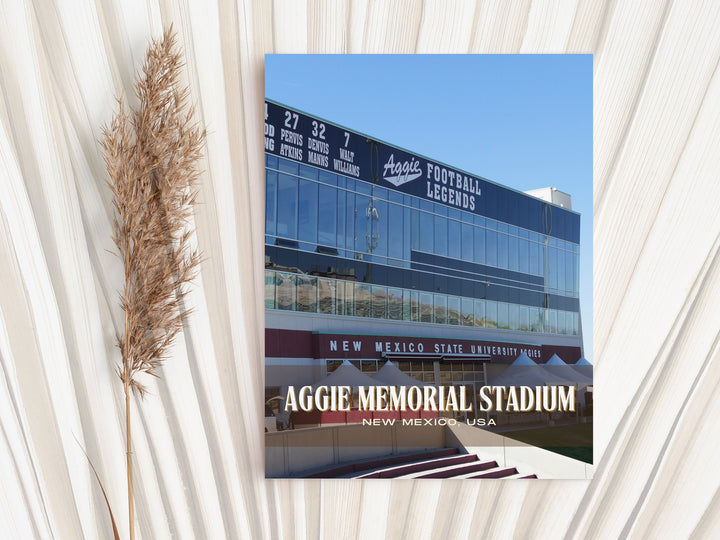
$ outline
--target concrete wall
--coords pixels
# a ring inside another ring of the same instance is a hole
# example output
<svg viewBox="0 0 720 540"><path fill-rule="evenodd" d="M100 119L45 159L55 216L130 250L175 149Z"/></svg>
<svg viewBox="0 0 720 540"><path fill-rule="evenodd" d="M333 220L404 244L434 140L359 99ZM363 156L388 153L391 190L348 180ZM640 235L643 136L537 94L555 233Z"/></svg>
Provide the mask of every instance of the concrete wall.
<svg viewBox="0 0 720 540"><path fill-rule="evenodd" d="M592 479L595 466L553 452L529 445L501 435L473 427L462 423L456 425L447 427L446 440L447 446L464 447L468 453L476 453L482 458L493 459L497 461L499 465L507 467L516 467L519 473L536 474L538 478L555 479Z"/></svg>
<svg viewBox="0 0 720 540"><path fill-rule="evenodd" d="M295 430L265 434L265 462L266 477L272 478L297 476L304 471L370 458L446 447L446 432L444 426L404 426L398 422L390 426L364 426L360 424L332 426Z"/></svg>

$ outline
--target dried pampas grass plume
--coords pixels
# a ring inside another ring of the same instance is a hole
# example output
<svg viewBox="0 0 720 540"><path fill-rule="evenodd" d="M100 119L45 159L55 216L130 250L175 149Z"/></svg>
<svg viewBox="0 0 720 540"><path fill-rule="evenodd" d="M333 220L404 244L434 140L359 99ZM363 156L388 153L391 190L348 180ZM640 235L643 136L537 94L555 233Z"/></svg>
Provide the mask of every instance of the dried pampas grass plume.
<svg viewBox="0 0 720 540"><path fill-rule="evenodd" d="M200 255L192 248L189 221L197 192L195 186L199 175L198 164L204 145L205 133L194 120L194 109L188 106L189 89L179 87L179 76L183 65L180 53L175 46L175 35L170 27L161 39L150 43L142 70L135 85L135 92L139 101L138 108L128 110L119 98L119 109L109 125L103 128L102 145L115 207L114 240L124 265L125 286L120 300L125 314L124 334L117 339L123 361L116 370L125 387L129 508L131 539L134 535L130 415L130 392L135 387L143 398L147 389L137 377L142 374L158 376L158 371L175 337L182 328L183 317L188 313L184 301L188 284L196 275Z"/></svg>

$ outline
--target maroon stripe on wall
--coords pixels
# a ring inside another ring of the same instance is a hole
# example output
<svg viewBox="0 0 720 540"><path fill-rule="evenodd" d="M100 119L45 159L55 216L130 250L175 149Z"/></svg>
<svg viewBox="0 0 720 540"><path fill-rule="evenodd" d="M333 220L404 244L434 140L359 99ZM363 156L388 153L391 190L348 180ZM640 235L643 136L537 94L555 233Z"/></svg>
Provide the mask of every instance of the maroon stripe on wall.
<svg viewBox="0 0 720 540"><path fill-rule="evenodd" d="M276 329L269 329L265 328L265 355L268 357L285 357L308 358L314 358L312 331L307 331Z"/></svg>
<svg viewBox="0 0 720 540"><path fill-rule="evenodd" d="M547 362L554 353L568 363L574 363L581 357L580 347L549 345L534 345L476 340L469 340L438 338L415 338L400 336L379 336L314 333L310 331L275 329L266 329L266 357L311 358L381 358L382 352L407 353L429 353L490 354L492 363L511 363L521 352L525 352L537 363Z"/></svg>
<svg viewBox="0 0 720 540"><path fill-rule="evenodd" d="M542 361L546 362L551 358L553 354L557 354L563 361L569 364L573 364L579 360L581 356L581 351L579 347L562 346L552 345L542 345Z"/></svg>

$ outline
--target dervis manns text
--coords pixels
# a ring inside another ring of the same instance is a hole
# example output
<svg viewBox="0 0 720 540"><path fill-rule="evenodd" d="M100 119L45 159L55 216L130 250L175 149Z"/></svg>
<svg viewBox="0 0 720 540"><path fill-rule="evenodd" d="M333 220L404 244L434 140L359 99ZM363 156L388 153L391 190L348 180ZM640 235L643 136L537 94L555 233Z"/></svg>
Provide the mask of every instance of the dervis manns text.
<svg viewBox="0 0 720 540"><path fill-rule="evenodd" d="M363 411L444 411L465 412L473 410L472 397L467 395L465 386L426 386L422 387L412 386L358 386L356 395L350 386L323 386L314 389L310 386L302 386L297 392L294 386L288 387L285 403L285 411L349 411L353 409ZM481 386L478 393L480 412L536 412L575 411L575 386Z"/></svg>

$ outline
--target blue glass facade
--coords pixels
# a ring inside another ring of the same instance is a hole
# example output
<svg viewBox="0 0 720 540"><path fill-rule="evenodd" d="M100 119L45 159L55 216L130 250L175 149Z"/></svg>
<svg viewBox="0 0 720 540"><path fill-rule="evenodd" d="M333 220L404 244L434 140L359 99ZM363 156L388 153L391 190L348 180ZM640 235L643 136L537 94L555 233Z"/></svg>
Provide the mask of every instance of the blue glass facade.
<svg viewBox="0 0 720 540"><path fill-rule="evenodd" d="M392 188L266 153L265 164L266 200L266 273L265 300L267 309L299 311L400 320L576 335L579 331L578 272L579 245L571 239L579 238L579 215L485 181L475 208L462 209ZM491 205L486 216L478 213Z"/></svg>

